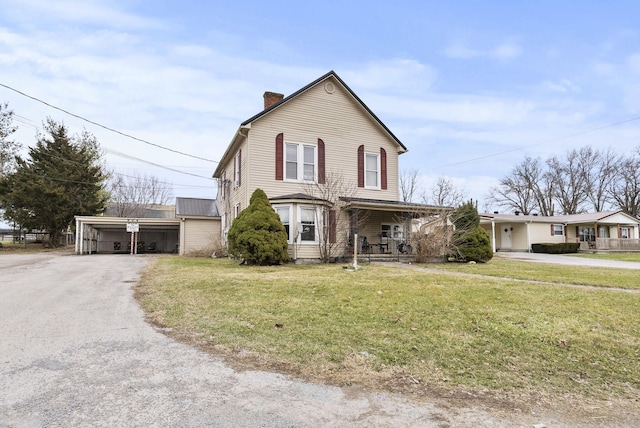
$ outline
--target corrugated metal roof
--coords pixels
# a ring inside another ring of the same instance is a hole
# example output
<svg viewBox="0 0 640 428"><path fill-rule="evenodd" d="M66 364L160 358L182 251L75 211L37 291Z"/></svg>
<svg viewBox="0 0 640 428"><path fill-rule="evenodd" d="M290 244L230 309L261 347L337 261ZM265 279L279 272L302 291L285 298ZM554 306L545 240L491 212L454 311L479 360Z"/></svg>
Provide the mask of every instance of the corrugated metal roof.
<svg viewBox="0 0 640 428"><path fill-rule="evenodd" d="M186 198L176 197L176 217L185 216L208 217L218 217L220 216L217 205L216 200L210 199Z"/></svg>

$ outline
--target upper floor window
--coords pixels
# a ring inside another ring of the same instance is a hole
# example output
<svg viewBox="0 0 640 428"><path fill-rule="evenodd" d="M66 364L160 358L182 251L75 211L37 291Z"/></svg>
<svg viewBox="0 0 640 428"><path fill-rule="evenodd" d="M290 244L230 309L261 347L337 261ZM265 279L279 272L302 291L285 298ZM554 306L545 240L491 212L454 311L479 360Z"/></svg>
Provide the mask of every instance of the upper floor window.
<svg viewBox="0 0 640 428"><path fill-rule="evenodd" d="M379 178L380 170L380 158L379 154L365 153L365 187L379 189L380 187L380 182Z"/></svg>
<svg viewBox="0 0 640 428"><path fill-rule="evenodd" d="M316 146L296 143L286 143L285 166L285 176L286 180L297 181L304 181L315 182L317 175L317 153Z"/></svg>
<svg viewBox="0 0 640 428"><path fill-rule="evenodd" d="M242 158L241 151L240 149L234 158L234 188L238 188L241 184L241 179L242 175L241 166Z"/></svg>
<svg viewBox="0 0 640 428"><path fill-rule="evenodd" d="M234 218L237 218L239 215L241 211L241 207L240 203L237 203L234 207Z"/></svg>

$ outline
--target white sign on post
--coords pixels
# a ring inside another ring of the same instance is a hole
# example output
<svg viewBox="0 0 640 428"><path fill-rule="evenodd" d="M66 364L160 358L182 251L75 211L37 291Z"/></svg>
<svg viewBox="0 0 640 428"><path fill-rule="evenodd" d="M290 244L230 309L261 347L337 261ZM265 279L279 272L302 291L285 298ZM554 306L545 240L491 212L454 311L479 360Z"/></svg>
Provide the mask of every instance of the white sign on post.
<svg viewBox="0 0 640 428"><path fill-rule="evenodd" d="M139 223L127 223L126 227L126 231L129 232L139 232Z"/></svg>

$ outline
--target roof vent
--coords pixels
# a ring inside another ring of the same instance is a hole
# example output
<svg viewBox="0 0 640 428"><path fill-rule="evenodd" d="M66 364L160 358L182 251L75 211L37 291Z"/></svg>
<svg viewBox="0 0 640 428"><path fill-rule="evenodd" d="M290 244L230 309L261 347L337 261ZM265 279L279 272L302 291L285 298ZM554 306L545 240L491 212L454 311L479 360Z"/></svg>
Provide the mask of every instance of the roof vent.
<svg viewBox="0 0 640 428"><path fill-rule="evenodd" d="M324 88L327 93L332 94L335 92L335 85L331 82L327 82L324 84Z"/></svg>

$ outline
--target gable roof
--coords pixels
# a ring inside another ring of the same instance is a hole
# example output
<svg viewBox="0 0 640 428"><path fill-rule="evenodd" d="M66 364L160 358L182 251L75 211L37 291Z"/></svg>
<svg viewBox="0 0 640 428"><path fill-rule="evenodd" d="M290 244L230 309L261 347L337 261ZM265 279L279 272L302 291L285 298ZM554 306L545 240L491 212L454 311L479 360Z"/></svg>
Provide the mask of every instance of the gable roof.
<svg viewBox="0 0 640 428"><path fill-rule="evenodd" d="M296 98L296 97L329 78L334 78L351 96L365 111L384 131L401 149L400 153L404 153L409 150L372 111L368 107L335 72L332 70L286 97L280 101L265 109L241 123L241 124L222 157L212 177L219 177L221 173L221 169L230 155L235 142L247 136L247 132L251 123L263 117L278 108Z"/></svg>
<svg viewBox="0 0 640 428"><path fill-rule="evenodd" d="M486 213L480 214L481 219L488 220L505 221L517 223L521 223L536 222L541 223L576 224L587 223L604 222L608 219L614 216L619 215L627 218L629 223L639 224L640 220L636 219L620 210L616 211L591 213L554 216L515 215L513 214L488 214Z"/></svg>
<svg viewBox="0 0 640 428"><path fill-rule="evenodd" d="M406 147L368 107L333 70L332 70L307 85L266 109L241 123L241 126L245 126L274 110L304 92L330 77L335 78L361 106L389 135L403 150L405 152L409 150Z"/></svg>
<svg viewBox="0 0 640 428"><path fill-rule="evenodd" d="M195 217L219 217L220 215L217 207L216 200L210 199L186 198L177 197L176 200L175 215L178 217L184 216Z"/></svg>

